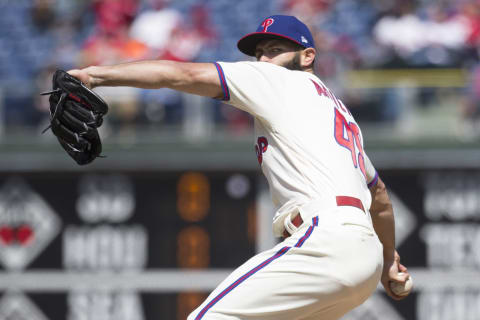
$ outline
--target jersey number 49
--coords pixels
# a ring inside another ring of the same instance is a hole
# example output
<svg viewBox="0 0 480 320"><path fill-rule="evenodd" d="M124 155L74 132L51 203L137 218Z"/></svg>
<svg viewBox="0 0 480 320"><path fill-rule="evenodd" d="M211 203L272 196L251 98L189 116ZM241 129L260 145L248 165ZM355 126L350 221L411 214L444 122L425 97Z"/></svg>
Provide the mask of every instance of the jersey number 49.
<svg viewBox="0 0 480 320"><path fill-rule="evenodd" d="M360 140L360 131L358 126L353 122L348 122L338 109L335 108L335 114L334 133L337 143L349 150L352 158L353 164L355 168L359 167L362 173L366 178L365 168L364 155L363 147Z"/></svg>

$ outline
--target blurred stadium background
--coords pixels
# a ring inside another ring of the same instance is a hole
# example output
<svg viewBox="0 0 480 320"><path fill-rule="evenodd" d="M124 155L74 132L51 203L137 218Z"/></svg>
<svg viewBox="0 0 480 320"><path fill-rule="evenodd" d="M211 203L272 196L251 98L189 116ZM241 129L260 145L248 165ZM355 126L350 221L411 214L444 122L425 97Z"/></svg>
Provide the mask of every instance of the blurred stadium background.
<svg viewBox="0 0 480 320"><path fill-rule="evenodd" d="M276 13L294 14L312 27L317 47L316 72L352 111L362 127L367 151L390 189L397 214L397 248L415 280L415 292L403 302L393 302L380 290L370 299L343 319L480 320L480 1L341 0L0 0L0 320L50 319L103 320L184 319L231 270L257 252L274 244L270 222L274 211L253 150L252 122L249 116L221 102L162 90L151 91L122 88L97 90L112 106L102 130L106 158L81 168L65 155L51 133L39 134L48 124L48 101L38 93L50 88L51 73L58 68L68 69L96 64L109 64L140 59L171 59L181 61L234 61L248 59L236 49L236 41L247 32L251 32L265 16Z"/></svg>

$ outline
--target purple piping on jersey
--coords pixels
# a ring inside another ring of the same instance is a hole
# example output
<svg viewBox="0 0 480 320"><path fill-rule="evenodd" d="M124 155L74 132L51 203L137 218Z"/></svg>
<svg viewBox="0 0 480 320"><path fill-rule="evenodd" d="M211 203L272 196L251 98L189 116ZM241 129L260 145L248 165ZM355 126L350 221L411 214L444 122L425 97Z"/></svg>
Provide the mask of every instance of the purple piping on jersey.
<svg viewBox="0 0 480 320"><path fill-rule="evenodd" d="M367 186L369 187L367 188L370 188L376 185L378 181L379 176L377 171L376 173L375 171L375 176L373 180L370 182L369 182Z"/></svg>
<svg viewBox="0 0 480 320"><path fill-rule="evenodd" d="M260 264L256 267L251 270L238 279L225 289L206 305L195 318L195 320L201 320L207 312L212 307L225 296L243 282L251 276L269 264L273 261L279 258L291 249L288 245L276 252L272 257L271 257ZM309 238L313 231L314 227L318 226L318 217L314 217L312 220L312 225L308 229L304 236L298 241L295 247L301 247L305 241Z"/></svg>
<svg viewBox="0 0 480 320"><path fill-rule="evenodd" d="M223 93L223 99L221 100L228 101L230 100L230 96L228 86L225 77L222 67L218 63L214 63L217 69L217 70L220 80Z"/></svg>
<svg viewBox="0 0 480 320"><path fill-rule="evenodd" d="M295 245L295 247L301 247L308 237L310 237L311 234L314 228L314 227L318 226L318 217L314 217L312 220L312 224L308 229L302 238L301 237Z"/></svg>

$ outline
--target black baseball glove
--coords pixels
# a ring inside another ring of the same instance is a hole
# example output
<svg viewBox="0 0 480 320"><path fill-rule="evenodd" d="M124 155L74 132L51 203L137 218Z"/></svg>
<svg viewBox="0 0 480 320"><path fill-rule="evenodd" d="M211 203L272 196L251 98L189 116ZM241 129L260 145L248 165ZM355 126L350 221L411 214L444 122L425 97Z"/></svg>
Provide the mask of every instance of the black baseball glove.
<svg viewBox="0 0 480 320"><path fill-rule="evenodd" d="M44 132L51 128L61 145L72 158L80 165L84 165L92 162L95 158L100 156L102 149L102 143L97 129L103 122L103 117L108 111L108 105L100 96L84 85L81 81L62 70L57 70L53 76L53 90L49 92L41 93L43 95L50 95L49 99L51 120L50 126L43 131Z"/></svg>

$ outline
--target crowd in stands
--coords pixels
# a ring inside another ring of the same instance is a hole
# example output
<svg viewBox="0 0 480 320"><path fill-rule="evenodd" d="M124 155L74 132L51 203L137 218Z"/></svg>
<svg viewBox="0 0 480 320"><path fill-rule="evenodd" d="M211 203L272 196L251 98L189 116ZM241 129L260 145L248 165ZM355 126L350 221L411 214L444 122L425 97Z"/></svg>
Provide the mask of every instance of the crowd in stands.
<svg viewBox="0 0 480 320"><path fill-rule="evenodd" d="M308 24L314 34L318 55L316 59L316 72L363 120L378 121L395 121L400 111L395 105L393 91L385 90L379 95L352 93L344 83L345 72L359 69L462 68L470 72L464 90L465 103L462 112L467 119L480 119L480 70L479 63L480 35L480 1L476 0L416 0L245 0L239 1L219 0L18 0L0 2L0 97L3 107L3 120L11 130L21 126L42 127L48 118L48 102L38 96L38 92L49 88L51 73L58 68L68 69L97 64L110 64L141 59L166 59L180 61L233 61L249 59L236 49L236 42L240 37L256 28L261 19L271 14L280 13L294 15ZM185 101L180 94L167 90L105 90L101 92L113 107L109 120L113 126L181 124ZM248 116L212 99L213 120L233 132L248 130L251 124Z"/></svg>

